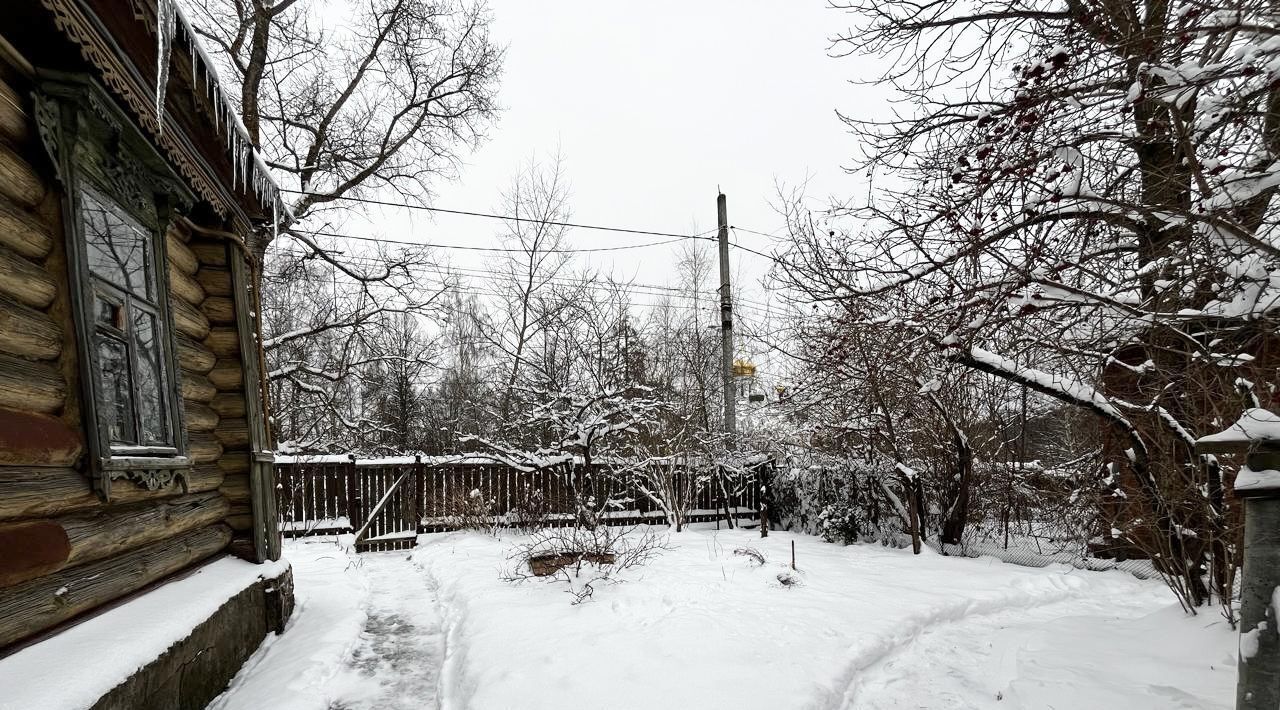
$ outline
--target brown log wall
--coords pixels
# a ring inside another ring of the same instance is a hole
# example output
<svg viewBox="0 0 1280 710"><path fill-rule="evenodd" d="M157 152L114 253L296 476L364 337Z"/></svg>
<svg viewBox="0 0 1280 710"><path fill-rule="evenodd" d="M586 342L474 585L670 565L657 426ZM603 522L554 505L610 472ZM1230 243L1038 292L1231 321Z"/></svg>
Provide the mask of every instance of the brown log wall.
<svg viewBox="0 0 1280 710"><path fill-rule="evenodd" d="M193 467L182 481L152 489L124 480L113 482L109 505L93 493L86 470L85 418L80 406L77 357L61 211L61 193L32 121L31 88L26 79L0 61L0 655L13 644L100 607L231 548L233 539L250 529L247 436L240 360L225 242L198 238L175 226L166 236L167 270L175 329L180 390Z"/></svg>

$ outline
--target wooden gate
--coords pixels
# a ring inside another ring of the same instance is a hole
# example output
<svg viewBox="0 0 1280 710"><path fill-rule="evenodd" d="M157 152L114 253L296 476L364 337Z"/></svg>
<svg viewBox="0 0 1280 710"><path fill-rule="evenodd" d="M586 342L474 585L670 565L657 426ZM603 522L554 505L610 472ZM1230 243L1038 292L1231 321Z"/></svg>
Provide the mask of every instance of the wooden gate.
<svg viewBox="0 0 1280 710"><path fill-rule="evenodd" d="M355 546L357 552L405 549L415 546L419 523L419 504L414 493L417 489L422 467L420 459L416 459L413 464L372 468L353 467L358 478L363 478L365 500L377 499L356 531Z"/></svg>
<svg viewBox="0 0 1280 710"><path fill-rule="evenodd" d="M288 537L331 534L355 533L357 551L378 551L409 548L415 546L422 504L418 494L423 467L420 459L374 465L358 465L353 456L344 461L294 462L277 466L278 508L283 534Z"/></svg>

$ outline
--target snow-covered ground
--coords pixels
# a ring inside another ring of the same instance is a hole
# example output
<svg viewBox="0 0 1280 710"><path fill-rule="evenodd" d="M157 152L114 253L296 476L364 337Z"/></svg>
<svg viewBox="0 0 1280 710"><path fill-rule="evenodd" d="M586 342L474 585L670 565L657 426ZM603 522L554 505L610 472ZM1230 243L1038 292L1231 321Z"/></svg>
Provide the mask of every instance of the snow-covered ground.
<svg viewBox="0 0 1280 710"><path fill-rule="evenodd" d="M357 709L366 708L654 708L1088 708L1231 708L1235 678L1235 635L1213 611L1187 618L1161 584L1116 572L1088 572L1067 567L1025 568L988 559L951 558L872 546L841 547L809 537L776 532L763 541L752 531L694 530L670 536L671 550L613 584L598 586L592 600L573 606L565 582L549 579L503 582L513 538L465 534L423 536L415 552L349 555L332 542L294 541L287 548L297 579L299 607L286 635L269 640L213 708ZM795 541L800 585L783 586L777 577L789 570L791 541ZM763 567L733 550L750 545L766 555Z"/></svg>

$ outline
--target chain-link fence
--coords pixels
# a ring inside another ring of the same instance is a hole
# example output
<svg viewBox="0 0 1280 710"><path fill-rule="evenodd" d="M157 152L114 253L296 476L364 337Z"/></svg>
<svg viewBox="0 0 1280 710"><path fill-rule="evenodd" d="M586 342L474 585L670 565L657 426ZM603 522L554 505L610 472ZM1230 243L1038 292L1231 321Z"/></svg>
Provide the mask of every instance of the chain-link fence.
<svg viewBox="0 0 1280 710"><path fill-rule="evenodd" d="M1098 555L1096 544L1091 545L1088 531L1071 526L1052 522L1014 519L1005 520L970 522L966 527L960 544L943 544L936 533L925 536L924 543L934 550L944 554L972 557L993 557L1009 563L1040 568L1052 564L1067 564L1081 569L1098 570L1118 569L1144 579L1158 577L1158 572L1150 560L1108 554L1104 557Z"/></svg>

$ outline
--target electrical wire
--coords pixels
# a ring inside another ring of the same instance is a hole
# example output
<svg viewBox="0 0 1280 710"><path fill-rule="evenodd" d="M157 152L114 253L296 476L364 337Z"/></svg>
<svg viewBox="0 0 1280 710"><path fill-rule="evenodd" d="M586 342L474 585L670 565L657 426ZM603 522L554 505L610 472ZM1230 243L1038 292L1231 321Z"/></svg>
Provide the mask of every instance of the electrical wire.
<svg viewBox="0 0 1280 710"><path fill-rule="evenodd" d="M660 297L667 296L692 300L694 298L687 289L663 285L621 281L616 283L623 292ZM499 271L474 267L440 266L439 271L444 275L455 273L472 277L505 277L509 275ZM545 279L546 283L565 286L587 286L599 291L609 290L607 285L594 280L571 276L557 276ZM386 265L382 260L369 256L343 254L341 261L367 268L380 268ZM757 300L740 297L734 300L734 309L747 311L773 308L771 304ZM298 257L307 257L310 252L296 250L275 246L275 253ZM696 292L704 296L718 308L718 290L710 289L703 289ZM309 280L302 277L292 277L301 280ZM327 282L329 278L325 277L321 281Z"/></svg>
<svg viewBox="0 0 1280 710"><path fill-rule="evenodd" d="M527 253L528 249L509 247L487 247L421 242L355 235L319 230L308 230L294 227L290 231L316 236L363 241L367 242L413 246L451 250L502 253ZM567 254L623 251L669 245L692 239L706 239L704 235L686 235L661 241L638 244L607 247L557 249L558 248L540 249L538 251L545 254Z"/></svg>
<svg viewBox="0 0 1280 710"><path fill-rule="evenodd" d="M465 210L452 209L350 196L335 196L281 188L281 191L298 195L322 197L378 205L420 210L439 213L523 222L584 229L685 239L698 238L699 235L693 235L628 228L546 220Z"/></svg>

